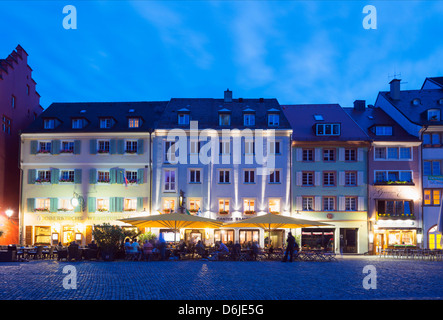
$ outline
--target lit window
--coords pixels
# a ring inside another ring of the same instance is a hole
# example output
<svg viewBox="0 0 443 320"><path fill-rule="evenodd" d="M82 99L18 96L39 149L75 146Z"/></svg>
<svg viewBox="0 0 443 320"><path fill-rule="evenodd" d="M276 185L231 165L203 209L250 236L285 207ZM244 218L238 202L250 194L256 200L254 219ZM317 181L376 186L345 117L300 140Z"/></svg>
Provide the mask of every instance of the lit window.
<svg viewBox="0 0 443 320"><path fill-rule="evenodd" d="M48 198L37 198L36 201L36 211L49 211L50 207L50 199Z"/></svg>
<svg viewBox="0 0 443 320"><path fill-rule="evenodd" d="M222 214L228 214L229 212L229 208L230 200L228 199L219 199L219 213Z"/></svg>
<svg viewBox="0 0 443 320"><path fill-rule="evenodd" d="M96 204L97 211L101 212L105 212L109 211L109 199L101 198L97 198Z"/></svg>
<svg viewBox="0 0 443 320"><path fill-rule="evenodd" d="M192 213L197 213L200 208L200 199L190 199L189 202L189 211Z"/></svg>
<svg viewBox="0 0 443 320"><path fill-rule="evenodd" d="M175 211L175 200L173 199L164 199L163 202L163 213L171 213Z"/></svg>
<svg viewBox="0 0 443 320"><path fill-rule="evenodd" d="M245 215L246 214L254 214L255 212L255 200L253 199L244 199L244 203L243 207Z"/></svg>
<svg viewBox="0 0 443 320"><path fill-rule="evenodd" d="M140 125L140 119L138 118L129 118L128 121L128 127L131 128L138 128Z"/></svg>
<svg viewBox="0 0 443 320"><path fill-rule="evenodd" d="M125 198L124 201L124 211L136 211L137 209L137 199L131 198Z"/></svg>
<svg viewBox="0 0 443 320"><path fill-rule="evenodd" d="M167 192L175 192L176 190L176 171L174 170L165 169L164 172L164 191Z"/></svg>
<svg viewBox="0 0 443 320"><path fill-rule="evenodd" d="M276 214L280 213L280 199L269 199L269 209L270 213L272 213Z"/></svg>

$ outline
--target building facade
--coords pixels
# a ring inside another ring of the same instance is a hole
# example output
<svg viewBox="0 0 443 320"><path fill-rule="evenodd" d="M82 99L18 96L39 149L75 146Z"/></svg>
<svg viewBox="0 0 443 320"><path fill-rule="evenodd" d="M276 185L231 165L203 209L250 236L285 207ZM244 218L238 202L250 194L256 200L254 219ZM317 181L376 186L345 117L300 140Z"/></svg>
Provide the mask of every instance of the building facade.
<svg viewBox="0 0 443 320"><path fill-rule="evenodd" d="M420 149L421 141L408 133L381 109L371 106L366 108L365 101L355 103L354 108L346 108L347 111L371 139L371 146L368 153L368 209L369 231L369 249L372 254L379 254L383 249L392 248L403 245L414 247L421 245L421 223L422 219L421 200L421 154Z"/></svg>
<svg viewBox="0 0 443 320"><path fill-rule="evenodd" d="M19 238L18 228L19 222L19 205L20 183L21 179L19 167L19 135L20 131L26 128L43 110L39 103L40 97L36 90L36 83L32 77L32 70L27 61L28 55L19 44L14 51L5 59L0 59L0 110L1 120L0 143L0 231L4 232L0 240L0 244L4 245L12 243L17 243ZM7 217L6 212L11 216Z"/></svg>
<svg viewBox="0 0 443 320"><path fill-rule="evenodd" d="M344 110L337 104L329 105L295 105L283 106L284 112L293 128L292 143L292 187L293 211L297 217L318 221L332 225L324 228L309 228L298 230L299 240L303 247L322 248L336 252L351 253L368 253L367 187L367 169L368 137Z"/></svg>
<svg viewBox="0 0 443 320"><path fill-rule="evenodd" d="M150 135L156 116L162 112L166 103L68 103L52 104L21 136L21 169L23 173L21 208L21 244L68 244L74 240L84 244L91 242L93 224L107 223L123 225L117 219L146 214L150 211L150 192L151 156Z"/></svg>
<svg viewBox="0 0 443 320"><path fill-rule="evenodd" d="M421 140L422 144L421 150L422 186L422 192L419 198L423 207L420 235L423 239L423 247L432 249L437 248L441 248L441 233L437 232L437 225L441 200L440 201L443 184L443 178L441 170L441 163L443 159L443 150L441 141L443 130L443 121L441 113L443 105L443 93L440 76L435 78L426 78L421 90L400 90L400 79L395 79L390 82L390 91L381 91L378 95L375 106L382 109L411 135Z"/></svg>

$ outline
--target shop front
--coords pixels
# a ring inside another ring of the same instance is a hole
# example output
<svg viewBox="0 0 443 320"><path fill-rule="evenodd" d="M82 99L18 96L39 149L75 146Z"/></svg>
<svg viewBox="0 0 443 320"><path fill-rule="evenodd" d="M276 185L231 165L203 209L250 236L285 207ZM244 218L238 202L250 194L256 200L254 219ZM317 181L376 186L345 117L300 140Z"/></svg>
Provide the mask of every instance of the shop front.
<svg viewBox="0 0 443 320"><path fill-rule="evenodd" d="M319 249L329 251L333 251L334 245L335 229L329 228L318 228L312 229L306 228L302 228L301 235L301 246L304 250Z"/></svg>
<svg viewBox="0 0 443 320"><path fill-rule="evenodd" d="M414 220L377 220L374 226L374 254L380 254L384 249L407 248L417 248L419 245L417 222Z"/></svg>

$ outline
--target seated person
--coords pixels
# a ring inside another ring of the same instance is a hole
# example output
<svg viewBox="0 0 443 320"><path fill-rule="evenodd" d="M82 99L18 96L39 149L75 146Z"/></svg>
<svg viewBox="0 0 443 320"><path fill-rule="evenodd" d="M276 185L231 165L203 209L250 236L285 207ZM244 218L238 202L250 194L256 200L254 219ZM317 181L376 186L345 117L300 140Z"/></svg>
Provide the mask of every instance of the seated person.
<svg viewBox="0 0 443 320"><path fill-rule="evenodd" d="M196 248L197 254L199 254L202 258L206 258L206 251L204 246L201 240L199 240L195 248Z"/></svg>

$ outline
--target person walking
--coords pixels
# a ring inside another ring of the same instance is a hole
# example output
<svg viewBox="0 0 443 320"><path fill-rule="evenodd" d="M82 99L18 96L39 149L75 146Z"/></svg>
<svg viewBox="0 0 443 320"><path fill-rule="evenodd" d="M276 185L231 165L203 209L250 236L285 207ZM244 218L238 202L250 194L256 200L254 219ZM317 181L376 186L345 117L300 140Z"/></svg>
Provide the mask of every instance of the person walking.
<svg viewBox="0 0 443 320"><path fill-rule="evenodd" d="M289 262L292 262L293 258L294 250L296 246L296 241L291 232L288 233L287 241L287 245L284 257L282 261L282 262L286 262L288 259L288 254L290 257ZM298 248L298 245L297 246Z"/></svg>

